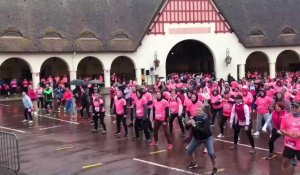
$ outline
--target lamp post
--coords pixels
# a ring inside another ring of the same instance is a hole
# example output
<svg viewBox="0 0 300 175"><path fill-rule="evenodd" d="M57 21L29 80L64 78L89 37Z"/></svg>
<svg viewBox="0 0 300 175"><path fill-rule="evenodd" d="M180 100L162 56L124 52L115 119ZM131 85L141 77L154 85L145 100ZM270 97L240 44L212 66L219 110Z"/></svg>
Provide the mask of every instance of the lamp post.
<svg viewBox="0 0 300 175"><path fill-rule="evenodd" d="M154 56L154 64L155 70L158 66L159 68L160 61L160 59L159 61L157 57L158 57L157 51L155 51Z"/></svg>
<svg viewBox="0 0 300 175"><path fill-rule="evenodd" d="M232 57L230 57L230 51L228 47L226 50L226 58L225 56L226 68L230 63L231 65Z"/></svg>

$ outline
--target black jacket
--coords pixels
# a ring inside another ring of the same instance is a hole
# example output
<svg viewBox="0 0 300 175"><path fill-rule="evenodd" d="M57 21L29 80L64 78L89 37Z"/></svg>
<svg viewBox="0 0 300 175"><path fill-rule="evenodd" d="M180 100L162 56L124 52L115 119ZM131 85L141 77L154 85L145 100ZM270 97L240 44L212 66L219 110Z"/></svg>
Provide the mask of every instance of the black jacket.
<svg viewBox="0 0 300 175"><path fill-rule="evenodd" d="M204 140L211 136L212 136L212 132L210 126L210 122L206 114L204 115L206 116L195 116L194 118L196 125L197 126L193 127L191 125L187 125L186 128L189 129L191 127L192 127L192 133L194 138L198 140Z"/></svg>

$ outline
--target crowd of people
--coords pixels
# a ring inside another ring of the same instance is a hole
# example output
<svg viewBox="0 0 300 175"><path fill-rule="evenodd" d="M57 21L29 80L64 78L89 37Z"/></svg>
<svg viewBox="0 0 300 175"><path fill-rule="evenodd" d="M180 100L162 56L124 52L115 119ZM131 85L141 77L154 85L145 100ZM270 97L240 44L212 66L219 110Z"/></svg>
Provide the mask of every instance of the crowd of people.
<svg viewBox="0 0 300 175"><path fill-rule="evenodd" d="M173 122L177 120L181 133L187 145L186 149L191 159L188 169L197 167L195 152L196 148L203 143L211 160L213 168L212 174L216 174L217 170L215 162L216 158L214 148L213 135L218 129L212 130L218 120L219 133L217 137L221 139L229 135L224 129L227 125L232 128L234 145L229 149L237 150L240 132L245 131L251 146L250 154L256 154L254 137L258 137L269 129L270 138L267 142L270 150L265 160L270 160L275 157L274 150L275 141L279 138L284 136L283 167L286 168L290 165L290 161L296 158L300 161L300 74L294 73L278 73L276 78L272 79L255 72L244 78L237 81L231 78L227 83L222 79L217 82L211 74L174 73L169 75L166 82L156 81L153 88L149 86L138 86L135 81L131 81L122 83L114 82L110 90L110 113L114 115L116 125L115 136L123 134L127 138L129 128L133 126L135 135L133 140L137 141L142 138L140 131L144 133L146 145L157 146L160 140L166 140L168 151L173 149L174 143L170 135L174 132ZM77 87L72 91L61 84L53 90L52 85L48 83L44 84L33 90L29 85L28 96L23 91L23 101L25 108L25 122L32 123L31 112L37 113L40 109L45 108L49 116L53 111L53 101L57 101L58 111L64 103L66 112L71 111L71 117L76 114L75 105L80 107L80 117L84 118L84 109L93 124L92 132L96 134L99 130L98 124L100 120L103 135L107 133L105 121L105 109L104 100L97 87ZM164 138L159 138L158 133L162 127Z"/></svg>

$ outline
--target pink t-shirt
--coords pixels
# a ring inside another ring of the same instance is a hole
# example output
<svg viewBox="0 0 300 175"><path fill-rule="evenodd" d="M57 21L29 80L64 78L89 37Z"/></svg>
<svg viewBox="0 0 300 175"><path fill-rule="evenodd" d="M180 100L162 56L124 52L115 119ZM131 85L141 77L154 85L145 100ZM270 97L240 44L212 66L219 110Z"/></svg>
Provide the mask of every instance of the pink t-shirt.
<svg viewBox="0 0 300 175"><path fill-rule="evenodd" d="M165 121L166 117L166 115L165 111L168 106L168 102L164 99L163 99L160 101L155 100L153 104L155 109L155 120L160 121Z"/></svg>
<svg viewBox="0 0 300 175"><path fill-rule="evenodd" d="M194 118L196 116L197 110L200 106L201 108L202 103L199 101L198 100L196 104L195 102L195 104L191 102L187 107L187 111L189 111L191 115L190 119L191 118Z"/></svg>
<svg viewBox="0 0 300 175"><path fill-rule="evenodd" d="M269 107L272 103L273 102L272 98L271 98L267 96L263 98L262 97L258 97L256 101L257 108L257 112L260 114L265 114L269 113Z"/></svg>
<svg viewBox="0 0 300 175"><path fill-rule="evenodd" d="M232 102L231 104L230 101L234 101L234 100L230 98L230 99L222 101L223 113L224 116L229 118L231 115L232 110L233 106Z"/></svg>
<svg viewBox="0 0 300 175"><path fill-rule="evenodd" d="M142 98L138 99L140 98L135 98L134 100L134 104L136 107L136 116L137 118L141 118L144 117L144 111L145 113L144 109L144 105L148 104L147 103L146 99L143 97Z"/></svg>
<svg viewBox="0 0 300 175"><path fill-rule="evenodd" d="M115 100L115 104L116 112L118 115L121 115L125 114L124 107L126 104L126 100L122 98L120 99L116 98Z"/></svg>
<svg viewBox="0 0 300 175"><path fill-rule="evenodd" d="M153 101L152 96L149 92L146 92L143 96L147 101L147 103L151 101ZM147 108L152 108L152 105L148 105Z"/></svg>
<svg viewBox="0 0 300 175"><path fill-rule="evenodd" d="M105 112L104 109L104 107L102 107L102 110L100 108L100 105L103 104L103 100L101 99L97 99L99 100L94 100L93 103L94 108L96 112L100 112L100 109L102 111L101 112Z"/></svg>
<svg viewBox="0 0 300 175"><path fill-rule="evenodd" d="M169 101L169 105L170 113L173 114L178 114L179 112L179 108L181 104L181 100L177 97L174 99L175 98L170 98Z"/></svg>
<svg viewBox="0 0 300 175"><path fill-rule="evenodd" d="M218 102L219 102L222 97L219 95L215 96L211 95L211 101L213 110L214 109L218 109L222 108L222 104L220 103L217 105L213 103Z"/></svg>
<svg viewBox="0 0 300 175"><path fill-rule="evenodd" d="M286 131L289 132L300 133L300 117L296 118L290 113L286 115L282 118L281 127L281 129ZM300 152L300 138L292 138L288 136L285 136L284 140L285 144L285 146L290 148L294 150L299 150Z"/></svg>

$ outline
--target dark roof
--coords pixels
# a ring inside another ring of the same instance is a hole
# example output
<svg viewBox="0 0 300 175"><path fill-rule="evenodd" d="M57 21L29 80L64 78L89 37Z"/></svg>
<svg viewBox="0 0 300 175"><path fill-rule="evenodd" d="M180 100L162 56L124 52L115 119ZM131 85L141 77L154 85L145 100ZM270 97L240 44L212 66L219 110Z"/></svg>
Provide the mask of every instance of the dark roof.
<svg viewBox="0 0 300 175"><path fill-rule="evenodd" d="M80 51L84 52L97 51L107 52L122 51L135 51L140 45L143 38L156 14L162 5L163 0L13 0L0 0L0 51L5 52L63 52Z"/></svg>
<svg viewBox="0 0 300 175"><path fill-rule="evenodd" d="M299 16L300 9L300 1L294 0L213 0L215 4L241 42L245 47L258 47L281 46L291 46L300 45L300 14Z"/></svg>

